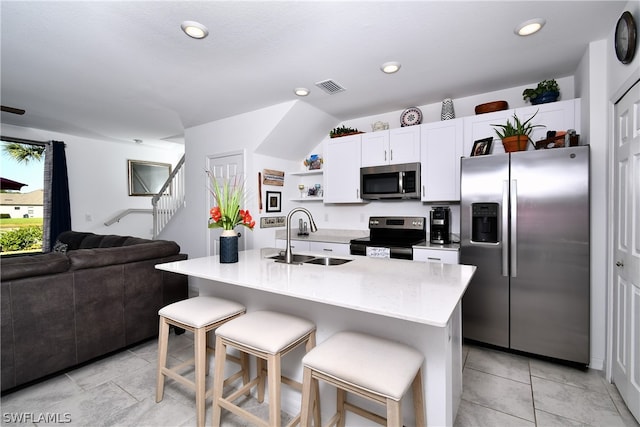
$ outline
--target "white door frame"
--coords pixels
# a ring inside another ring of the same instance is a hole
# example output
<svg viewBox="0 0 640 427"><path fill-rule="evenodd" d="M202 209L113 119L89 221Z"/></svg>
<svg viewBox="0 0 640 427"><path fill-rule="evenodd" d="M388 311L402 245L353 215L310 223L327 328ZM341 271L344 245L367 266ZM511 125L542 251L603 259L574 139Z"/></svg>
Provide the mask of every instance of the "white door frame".
<svg viewBox="0 0 640 427"><path fill-rule="evenodd" d="M614 157L612 153L613 145L615 142L615 127L616 123L615 112L615 105L631 88L637 80L637 76L633 73L609 99L609 116L607 153L609 153L607 165L608 171L607 175L608 183L607 187L609 196L607 199L607 253L606 266L607 287L606 294L607 298L606 311L606 346L605 377L608 382L612 383L613 367L613 336L614 330L613 307L613 287L615 275L613 267L614 263L614 225L612 220L614 217L614 196L615 170Z"/></svg>
<svg viewBox="0 0 640 427"><path fill-rule="evenodd" d="M630 97L631 102L638 102L637 92L628 92L636 86L640 86L640 79L633 74L625 83L622 89L616 92L610 102L610 118L609 159L608 188L611 196L608 200L608 217L607 260L607 316L606 377L609 382L619 380L620 384L616 386L634 416L639 420L638 391L638 386L633 380L638 368L633 359L637 347L633 340L637 338L637 324L633 319L635 310L632 301L624 300L626 318L622 321L625 325L625 352L625 356L629 357L626 368L620 368L620 364L616 362L616 335L618 331L616 327L620 314L616 312L616 286L620 269L616 264L621 260L615 245L619 231L616 227L620 215L616 215L617 209L617 193L619 189L615 187L616 177L618 166L616 162L616 137L620 112L617 106L619 101L624 100L626 106L629 100L625 100L626 95ZM624 272L625 277L630 273L633 278L638 267L637 260L632 260L630 255L624 257L626 267L632 269L628 272ZM630 185L626 190L629 204L636 202L634 192L634 185ZM632 151L637 149L630 144L637 144L638 135L631 134L629 146ZM635 286L629 283L630 289L625 290L625 297L632 299ZM632 236L631 245L635 244ZM632 329L626 331L627 326ZM630 233L635 233L631 228ZM631 114L637 113L632 110ZM630 218L629 222L635 221Z"/></svg>

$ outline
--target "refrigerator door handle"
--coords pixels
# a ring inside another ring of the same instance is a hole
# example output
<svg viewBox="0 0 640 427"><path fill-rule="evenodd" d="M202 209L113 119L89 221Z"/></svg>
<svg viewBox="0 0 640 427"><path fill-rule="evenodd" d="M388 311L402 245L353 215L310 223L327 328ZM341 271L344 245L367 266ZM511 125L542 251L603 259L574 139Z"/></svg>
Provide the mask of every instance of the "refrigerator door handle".
<svg viewBox="0 0 640 427"><path fill-rule="evenodd" d="M510 237L511 273L511 277L517 277L517 207L518 203L517 194L517 180L511 180L510 197L510 205L511 215L510 222Z"/></svg>
<svg viewBox="0 0 640 427"><path fill-rule="evenodd" d="M501 213L501 223L500 238L502 245L502 276L508 277L509 273L509 262L508 233L508 217L509 195L509 181L504 179L503 184L502 200Z"/></svg>

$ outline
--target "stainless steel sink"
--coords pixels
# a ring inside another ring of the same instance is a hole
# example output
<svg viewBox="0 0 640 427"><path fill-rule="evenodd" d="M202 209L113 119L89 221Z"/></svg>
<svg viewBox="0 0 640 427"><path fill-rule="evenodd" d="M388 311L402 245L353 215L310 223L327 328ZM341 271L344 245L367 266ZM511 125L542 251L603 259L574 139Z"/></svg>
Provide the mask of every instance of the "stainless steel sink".
<svg viewBox="0 0 640 427"><path fill-rule="evenodd" d="M329 257L318 257L320 258L315 258L304 262L306 263L315 264L329 266L337 265L341 265L346 263L352 261L351 259L333 258Z"/></svg>
<svg viewBox="0 0 640 427"><path fill-rule="evenodd" d="M292 263L299 264L312 260L317 257L308 255L293 254L292 257ZM270 257L270 258L274 259L276 262L280 262L284 263L285 259L284 254L281 254Z"/></svg>
<svg viewBox="0 0 640 427"><path fill-rule="evenodd" d="M309 263L319 265L331 266L336 265L340 265L351 261L353 260L347 259L327 257L319 257L308 255L292 254L292 264L296 264ZM277 262L284 263L284 254L280 254L273 256L269 257Z"/></svg>

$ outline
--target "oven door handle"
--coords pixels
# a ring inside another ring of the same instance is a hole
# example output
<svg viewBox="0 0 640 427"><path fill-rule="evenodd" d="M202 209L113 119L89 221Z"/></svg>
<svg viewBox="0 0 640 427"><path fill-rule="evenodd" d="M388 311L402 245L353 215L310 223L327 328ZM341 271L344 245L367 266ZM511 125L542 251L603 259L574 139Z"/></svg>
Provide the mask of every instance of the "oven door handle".
<svg viewBox="0 0 640 427"><path fill-rule="evenodd" d="M390 248L390 256L391 258L400 259L413 260L413 249L410 245L409 247L394 247Z"/></svg>

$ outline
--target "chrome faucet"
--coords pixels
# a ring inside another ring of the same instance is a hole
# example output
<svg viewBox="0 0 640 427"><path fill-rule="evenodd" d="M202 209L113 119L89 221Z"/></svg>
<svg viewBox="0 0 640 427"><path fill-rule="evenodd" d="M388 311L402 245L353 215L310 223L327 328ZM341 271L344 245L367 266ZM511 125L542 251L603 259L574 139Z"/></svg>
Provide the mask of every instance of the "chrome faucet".
<svg viewBox="0 0 640 427"><path fill-rule="evenodd" d="M310 224L310 232L317 232L317 227L311 214L306 208L298 207L291 210L287 216L286 221L286 245L284 262L288 264L292 264L293 254L291 248L291 230L290 226L291 218L295 212L303 212L308 216Z"/></svg>

